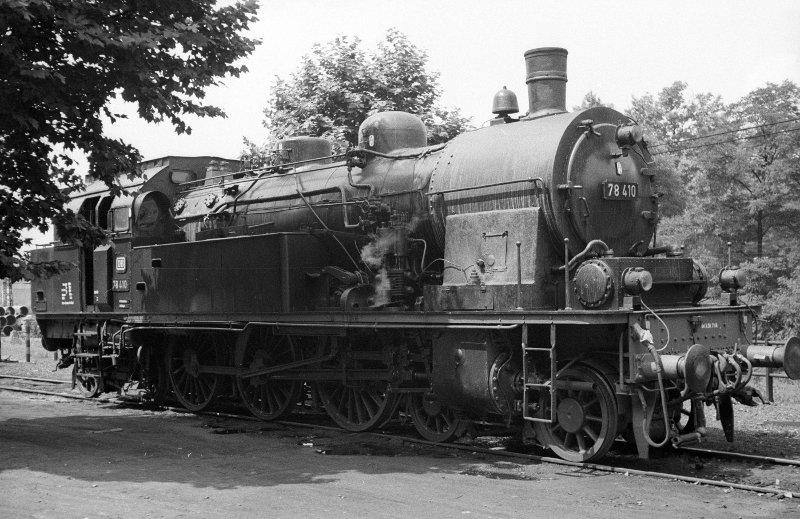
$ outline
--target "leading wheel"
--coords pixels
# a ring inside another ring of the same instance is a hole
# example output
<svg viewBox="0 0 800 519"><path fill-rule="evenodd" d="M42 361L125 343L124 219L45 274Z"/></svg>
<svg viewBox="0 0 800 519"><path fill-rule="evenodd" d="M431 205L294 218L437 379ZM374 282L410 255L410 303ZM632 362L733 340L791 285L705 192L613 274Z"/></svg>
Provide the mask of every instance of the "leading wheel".
<svg viewBox="0 0 800 519"><path fill-rule="evenodd" d="M317 391L328 415L342 428L349 431L358 432L381 426L389 420L397 409L399 399L397 394L388 392L388 383L384 381L356 381L347 385L337 382L324 382L317 384Z"/></svg>
<svg viewBox="0 0 800 519"><path fill-rule="evenodd" d="M692 432L695 430L694 410L695 401L690 399L691 400L683 400L678 407L676 405L672 412L672 420L679 434L684 434Z"/></svg>
<svg viewBox="0 0 800 519"><path fill-rule="evenodd" d="M190 411L197 412L204 410L212 404L221 385L220 375L203 371L203 367L217 365L218 357L217 346L211 335L203 335L179 342L171 342L167 351L169 382L176 397L183 406Z"/></svg>
<svg viewBox="0 0 800 519"><path fill-rule="evenodd" d="M551 449L561 458L576 462L589 462L603 457L611 447L617 435L617 406L615 397L610 385L598 371L586 365L575 365L564 370L559 376L555 384L556 398L556 419L553 424L536 422L535 426L537 437L543 445ZM546 394L542 400L545 418L550 416L550 397Z"/></svg>
<svg viewBox="0 0 800 519"><path fill-rule="evenodd" d="M463 435L469 422L460 418L455 411L441 404L432 393L427 394L413 394L408 397L408 410L416 429L423 438L435 442L449 442Z"/></svg>
<svg viewBox="0 0 800 519"><path fill-rule="evenodd" d="M290 363L298 359L298 350L293 344L289 336L260 336L250 338L246 343L237 347L235 358L236 366L244 371L235 380L243 402L253 415L265 421L275 420L289 414L297 403L302 387L302 380L284 380L272 378L267 374L252 376L244 376L247 372Z"/></svg>

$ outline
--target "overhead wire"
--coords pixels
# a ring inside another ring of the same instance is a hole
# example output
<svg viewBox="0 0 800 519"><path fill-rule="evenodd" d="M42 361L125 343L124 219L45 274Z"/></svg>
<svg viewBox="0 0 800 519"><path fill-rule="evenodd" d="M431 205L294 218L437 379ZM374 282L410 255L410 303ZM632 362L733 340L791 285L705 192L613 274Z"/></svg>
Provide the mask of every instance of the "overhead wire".
<svg viewBox="0 0 800 519"><path fill-rule="evenodd" d="M736 129L719 132L702 136L691 137L674 141L649 145L648 148L654 148L658 147L671 146L685 142L700 140L712 137L747 131L756 129L799 121L800 121L800 117L768 123L765 123L757 125Z"/></svg>
<svg viewBox="0 0 800 519"><path fill-rule="evenodd" d="M666 150L664 151L652 152L651 156L675 153L685 151L718 145L722 144L731 143L758 138L770 137L776 135L798 131L800 131L800 127L798 127L757 135L753 135L709 143L702 144L694 146L683 147ZM713 137L715 135L710 135L701 138Z"/></svg>

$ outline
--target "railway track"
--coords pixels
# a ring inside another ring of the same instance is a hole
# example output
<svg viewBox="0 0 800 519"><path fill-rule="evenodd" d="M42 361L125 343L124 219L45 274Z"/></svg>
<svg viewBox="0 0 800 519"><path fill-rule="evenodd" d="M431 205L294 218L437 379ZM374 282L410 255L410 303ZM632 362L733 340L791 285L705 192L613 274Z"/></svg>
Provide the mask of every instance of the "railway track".
<svg viewBox="0 0 800 519"><path fill-rule="evenodd" d="M763 462L778 465L800 466L800 460L795 459L781 458L748 454L743 453L691 447L680 447L677 451L692 454L711 457L713 456L734 459L758 462Z"/></svg>
<svg viewBox="0 0 800 519"><path fill-rule="evenodd" d="M702 478L667 472L660 472L613 465L572 462L553 457L509 451L505 449L487 448L470 445L434 442L406 435L381 432L366 432L365 435L413 444L516 460L551 464L629 476L633 475L681 481L688 483L741 490L790 498L800 497L800 493L774 487L750 485L718 479ZM692 447L685 447L677 450L683 453L776 465L800 466L800 460L747 454ZM0 384L0 390L58 397L104 403L119 402L114 398L90 398L66 392L49 391L27 387L18 387ZM198 415L262 423L260 419L244 414L209 411L194 413L179 407L169 407L172 411L189 413ZM287 427L315 429L343 432L342 428L315 423L281 420L273 422ZM0 375L0 379L24 382L35 382L49 384L72 384L64 380Z"/></svg>

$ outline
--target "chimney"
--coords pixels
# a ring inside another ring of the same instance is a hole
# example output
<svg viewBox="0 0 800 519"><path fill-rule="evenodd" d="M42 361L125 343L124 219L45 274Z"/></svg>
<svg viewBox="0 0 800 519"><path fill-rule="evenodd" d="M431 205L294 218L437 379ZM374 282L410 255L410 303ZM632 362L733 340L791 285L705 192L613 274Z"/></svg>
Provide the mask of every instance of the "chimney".
<svg viewBox="0 0 800 519"><path fill-rule="evenodd" d="M545 47L529 50L524 54L526 65L526 84L528 85L529 111L526 117L530 118L566 112L566 89L567 75L566 71L567 49L552 47Z"/></svg>

